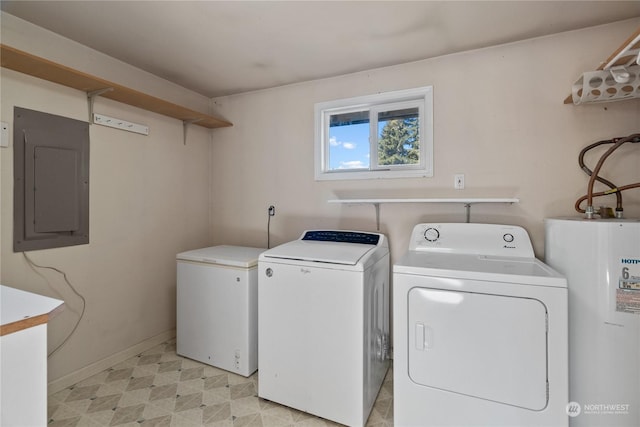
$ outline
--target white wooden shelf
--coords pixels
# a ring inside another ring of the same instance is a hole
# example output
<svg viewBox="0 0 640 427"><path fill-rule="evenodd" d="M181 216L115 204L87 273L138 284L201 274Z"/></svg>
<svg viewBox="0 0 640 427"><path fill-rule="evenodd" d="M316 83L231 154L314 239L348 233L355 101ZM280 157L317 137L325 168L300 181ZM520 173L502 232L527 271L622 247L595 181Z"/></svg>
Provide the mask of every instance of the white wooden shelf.
<svg viewBox="0 0 640 427"><path fill-rule="evenodd" d="M470 209L471 205L483 203L501 203L512 204L521 201L517 198L379 198L366 198L361 199L330 199L327 203L346 204L373 204L376 214L376 224L378 231L380 228L380 217L379 208L380 204L401 203L444 203L463 204L466 211L466 222L470 222Z"/></svg>
<svg viewBox="0 0 640 427"><path fill-rule="evenodd" d="M519 203L519 198L418 198L394 199L390 198L384 199L375 199L332 199L327 202L331 203L354 204L371 204L394 203L456 203L460 204L495 203Z"/></svg>

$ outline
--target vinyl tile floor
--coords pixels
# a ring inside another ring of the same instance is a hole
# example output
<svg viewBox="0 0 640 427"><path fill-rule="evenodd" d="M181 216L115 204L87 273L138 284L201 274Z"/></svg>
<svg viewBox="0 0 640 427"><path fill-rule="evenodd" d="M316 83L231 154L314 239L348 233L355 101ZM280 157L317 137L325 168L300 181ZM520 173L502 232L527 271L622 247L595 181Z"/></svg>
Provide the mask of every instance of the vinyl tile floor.
<svg viewBox="0 0 640 427"><path fill-rule="evenodd" d="M175 339L168 341L74 385L48 396L48 427L75 426L124 426L128 427L151 426L218 426L223 427L338 426L339 424L259 398L257 394L257 372L248 378L176 355ZM392 369L389 369L367 423L371 427L393 427Z"/></svg>

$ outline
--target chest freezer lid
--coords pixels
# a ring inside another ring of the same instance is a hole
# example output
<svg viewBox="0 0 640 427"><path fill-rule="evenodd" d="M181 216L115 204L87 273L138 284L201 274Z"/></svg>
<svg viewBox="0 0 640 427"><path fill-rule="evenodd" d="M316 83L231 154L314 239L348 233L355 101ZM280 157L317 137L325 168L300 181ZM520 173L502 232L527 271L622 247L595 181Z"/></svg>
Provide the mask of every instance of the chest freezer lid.
<svg viewBox="0 0 640 427"><path fill-rule="evenodd" d="M265 249L261 248L221 245L212 247L198 249L184 252L177 254L177 260L197 262L219 265L247 268L253 267L257 265L259 256Z"/></svg>
<svg viewBox="0 0 640 427"><path fill-rule="evenodd" d="M332 242L301 240L291 241L271 249L263 253L261 258L266 259L284 259L345 265L355 265L368 253L377 247L374 245L354 243Z"/></svg>

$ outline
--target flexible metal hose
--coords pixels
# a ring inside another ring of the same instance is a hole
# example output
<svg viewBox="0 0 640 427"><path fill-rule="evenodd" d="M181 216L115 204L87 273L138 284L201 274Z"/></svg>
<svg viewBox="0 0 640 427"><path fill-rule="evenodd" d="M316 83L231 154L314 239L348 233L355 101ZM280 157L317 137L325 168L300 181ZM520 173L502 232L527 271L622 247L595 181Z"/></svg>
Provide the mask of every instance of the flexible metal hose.
<svg viewBox="0 0 640 427"><path fill-rule="evenodd" d="M636 143L640 142L640 132L623 138L618 138L608 141L601 141L586 147L585 152L597 146L607 143L615 144L607 150L600 158L596 166L590 175L587 195L582 197L576 202L575 207L578 212L587 213L588 216L593 213L593 198L609 194L614 194L619 195L620 192L628 189L640 187L640 182L620 187L617 187L608 181L601 178L598 175L606 159L616 150L622 145L628 142ZM602 182L611 187L611 190L595 193L592 191L596 180ZM581 202L586 199L587 201L587 206L586 210L582 210L579 206ZM618 199L620 203L615 211L622 211L622 206L621 199ZM587 172L588 168L582 168ZM583 156L583 151L580 155Z"/></svg>
<svg viewBox="0 0 640 427"><path fill-rule="evenodd" d="M611 190L601 192L593 193L592 196L594 197L598 197L611 194L618 193L622 191L634 188L640 188L640 182L631 184L615 188ZM583 213L585 213L585 210L580 208L580 204L584 201L588 199L588 195L584 195L576 201L575 206L576 211Z"/></svg>
<svg viewBox="0 0 640 427"><path fill-rule="evenodd" d="M604 144L612 144L617 142L621 138L615 138L610 140L605 140L599 141L588 146L582 149L579 155L578 161L579 165L584 172L590 177L592 176L592 172L586 165L584 161L584 157L586 153L592 149ZM616 191L616 211L623 212L622 203L622 195L620 191ZM596 176L596 180L608 186L612 189L616 189L616 185L609 181L601 177ZM586 197L580 199L576 202L576 206L578 206Z"/></svg>

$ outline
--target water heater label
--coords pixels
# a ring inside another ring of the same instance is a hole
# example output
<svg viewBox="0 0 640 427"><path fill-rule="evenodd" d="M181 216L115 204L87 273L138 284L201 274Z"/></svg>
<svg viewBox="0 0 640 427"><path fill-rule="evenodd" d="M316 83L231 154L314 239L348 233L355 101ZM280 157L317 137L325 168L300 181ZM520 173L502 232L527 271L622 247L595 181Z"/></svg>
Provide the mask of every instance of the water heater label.
<svg viewBox="0 0 640 427"><path fill-rule="evenodd" d="M640 259L635 257L620 258L620 276L618 289L616 291L616 311L620 312L640 315Z"/></svg>

